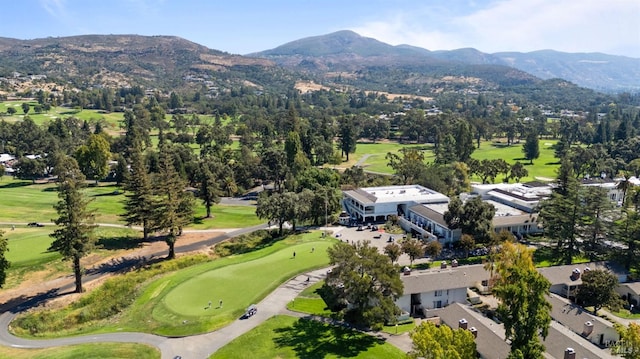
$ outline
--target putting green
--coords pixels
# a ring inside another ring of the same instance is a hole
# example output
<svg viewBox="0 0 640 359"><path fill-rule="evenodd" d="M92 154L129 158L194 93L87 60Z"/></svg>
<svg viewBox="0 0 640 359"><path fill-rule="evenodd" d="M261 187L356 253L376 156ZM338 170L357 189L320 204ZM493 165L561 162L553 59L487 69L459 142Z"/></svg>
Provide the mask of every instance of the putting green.
<svg viewBox="0 0 640 359"><path fill-rule="evenodd" d="M177 315L190 317L230 315L243 309L265 296L274 288L289 278L308 269L317 268L328 264L327 249L333 242L329 240L323 240L298 244L254 260L220 268L200 274L178 285L163 298L162 302L167 309ZM223 307L219 307L219 300L223 300Z"/></svg>

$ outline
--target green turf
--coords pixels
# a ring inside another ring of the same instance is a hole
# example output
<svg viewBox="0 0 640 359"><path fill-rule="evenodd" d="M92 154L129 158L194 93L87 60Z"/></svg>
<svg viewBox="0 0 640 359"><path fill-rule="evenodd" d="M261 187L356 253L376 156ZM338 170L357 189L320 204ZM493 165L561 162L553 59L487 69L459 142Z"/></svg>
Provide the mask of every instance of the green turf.
<svg viewBox="0 0 640 359"><path fill-rule="evenodd" d="M25 117L21 107L22 102L27 102L31 104L31 109L27 115L37 124L41 125L51 121L57 118L63 118L74 117L83 121L85 120L92 122L100 120L104 120L107 128L110 132L120 131L119 127L124 115L122 112L113 112L109 113L99 110L91 110L85 109L81 110L64 107L53 107L47 112L35 113L34 107L38 103L34 101L8 101L6 102L0 102L0 113L3 114L2 119L8 122L14 122L22 120ZM12 116L4 115L9 107L13 107L18 111Z"/></svg>
<svg viewBox="0 0 640 359"><path fill-rule="evenodd" d="M282 283L299 273L328 265L326 250L336 240L331 238L322 238L317 231L289 237L253 252L221 258L199 265L193 266L159 278L145 286L135 302L114 321L99 322L83 328L74 334L122 331L139 331L171 336L178 335L188 335L215 330L239 318L249 304L258 302ZM216 309L219 299L224 301L222 309ZM290 259L293 251L297 252L296 259ZM204 309L208 304L212 300L212 308ZM313 255L310 248L315 248Z"/></svg>
<svg viewBox="0 0 640 359"><path fill-rule="evenodd" d="M51 228L25 228L18 227L14 230L4 228L5 234L5 238L7 238L9 243L9 251L5 254L11 265L11 270L28 267L35 267L56 259L61 257L60 253L47 251L53 239L49 235Z"/></svg>
<svg viewBox="0 0 640 359"><path fill-rule="evenodd" d="M239 358L358 358L405 358L406 354L399 349L381 340L367 334L306 319L299 319L287 316L276 316L234 340L211 356L212 359Z"/></svg>
<svg viewBox="0 0 640 359"><path fill-rule="evenodd" d="M99 358L122 359L136 358L137 359L159 359L161 355L158 349L146 345L127 343L94 343L50 348L44 349L22 349L0 346L0 358L25 359L63 359L86 358Z"/></svg>
<svg viewBox="0 0 640 359"><path fill-rule="evenodd" d="M523 142L509 146L501 143L486 141L482 141L480 147L475 150L471 157L479 160L486 159L495 159L502 158L510 164L520 161L524 164L529 173L528 177L521 179L521 181L529 181L538 179L555 178L557 175L558 161L554 156L553 146L558 140L548 140L544 139L540 141L540 157L533 161L533 165L530 165L528 161L524 159L524 155L522 151ZM434 158L431 145L417 145L413 144L407 145L394 142L385 142L383 143L358 143L356 147L356 152L350 156L350 161L343 165L348 167L354 165L365 156L367 156L361 164L367 171L390 174L393 174L393 169L387 166L388 161L385 157L388 152L398 153L400 149L407 147L422 149L424 152L426 162L432 162ZM480 177L472 177L472 181L479 181ZM501 178L496 178L496 181L501 180Z"/></svg>
<svg viewBox="0 0 640 359"><path fill-rule="evenodd" d="M154 318L160 321L168 322L191 320L195 317L201 320L211 317L214 321L216 317L232 320L240 316L245 308L263 298L280 284L298 273L310 269L328 265L326 250L331 244L330 240L322 241L318 238L316 241L301 243L284 248L267 256L201 273L196 275L190 275L188 280L183 281L164 296L160 305L154 311ZM223 308L218 308L217 304L221 298L224 303ZM209 300L213 303L211 308L207 308ZM311 254L311 248L317 249ZM296 257L291 256L295 250Z"/></svg>
<svg viewBox="0 0 640 359"><path fill-rule="evenodd" d="M267 222L256 217L256 207L253 205L248 206L240 205L214 205L211 209L212 218L205 218L206 210L200 203L195 214L195 223L189 226L189 228L196 229L212 229L235 228L245 228Z"/></svg>
<svg viewBox="0 0 640 359"><path fill-rule="evenodd" d="M304 313L330 317L332 312L327 306L325 302L321 297L319 293L320 288L324 285L324 281L320 281L307 288L302 292L292 301L287 304L287 308L293 311Z"/></svg>
<svg viewBox="0 0 640 359"><path fill-rule="evenodd" d="M392 335L399 334L397 335L402 334L408 332L409 332L415 329L416 325L414 321L411 321L413 322L403 324L395 325L383 326L382 332L383 331Z"/></svg>

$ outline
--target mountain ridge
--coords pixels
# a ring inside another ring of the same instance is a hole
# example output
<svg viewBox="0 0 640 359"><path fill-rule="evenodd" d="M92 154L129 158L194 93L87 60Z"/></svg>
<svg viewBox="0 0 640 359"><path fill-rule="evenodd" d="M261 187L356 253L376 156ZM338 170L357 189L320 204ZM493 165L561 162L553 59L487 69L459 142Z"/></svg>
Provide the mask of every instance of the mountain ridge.
<svg viewBox="0 0 640 359"><path fill-rule="evenodd" d="M441 64L445 62L473 65L495 65L508 66L528 73L542 79L561 78L581 86L604 92L640 91L640 59L622 56L599 53L567 53L554 50L540 50L529 52L510 52L484 53L474 48L466 48L451 50L438 50L434 51L407 44L397 45L390 45L375 39L361 36L351 30L343 30L324 35L309 37L292 41L272 49L245 55L247 56L268 58L287 66L293 66L295 62L292 56L309 61L313 59L334 59L339 56L358 56L364 59L374 60L375 56L385 56L401 63L412 62L403 57L413 57L414 61L424 61L428 63ZM334 44L330 52L324 51L328 44ZM288 62L285 57L290 57Z"/></svg>

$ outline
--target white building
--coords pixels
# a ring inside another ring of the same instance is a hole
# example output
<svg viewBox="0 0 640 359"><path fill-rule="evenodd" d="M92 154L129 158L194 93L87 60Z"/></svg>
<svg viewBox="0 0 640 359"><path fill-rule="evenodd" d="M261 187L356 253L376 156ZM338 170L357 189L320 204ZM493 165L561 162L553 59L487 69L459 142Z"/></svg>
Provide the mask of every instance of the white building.
<svg viewBox="0 0 640 359"><path fill-rule="evenodd" d="M377 222L386 221L390 215L405 216L407 212L407 207L418 204L448 203L449 199L446 195L424 187L419 185L406 185L398 186L371 187L345 191L343 193L343 204L347 212L352 219L361 222Z"/></svg>

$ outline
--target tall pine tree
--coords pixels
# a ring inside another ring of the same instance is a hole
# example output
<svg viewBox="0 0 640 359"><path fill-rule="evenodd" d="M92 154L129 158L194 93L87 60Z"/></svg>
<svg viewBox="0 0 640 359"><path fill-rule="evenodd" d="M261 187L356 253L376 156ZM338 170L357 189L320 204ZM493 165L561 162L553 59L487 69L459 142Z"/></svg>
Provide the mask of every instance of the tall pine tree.
<svg viewBox="0 0 640 359"><path fill-rule="evenodd" d="M53 220L58 227L50 236L54 239L49 249L60 253L65 260L72 260L73 266L77 293L83 292L82 281L82 269L80 260L94 249L96 239L93 235L94 226L94 212L88 209L89 200L81 191L85 186L85 177L79 169L77 162L72 157L59 157L55 167L58 178L58 196L60 200L54 207L58 214L58 218Z"/></svg>

